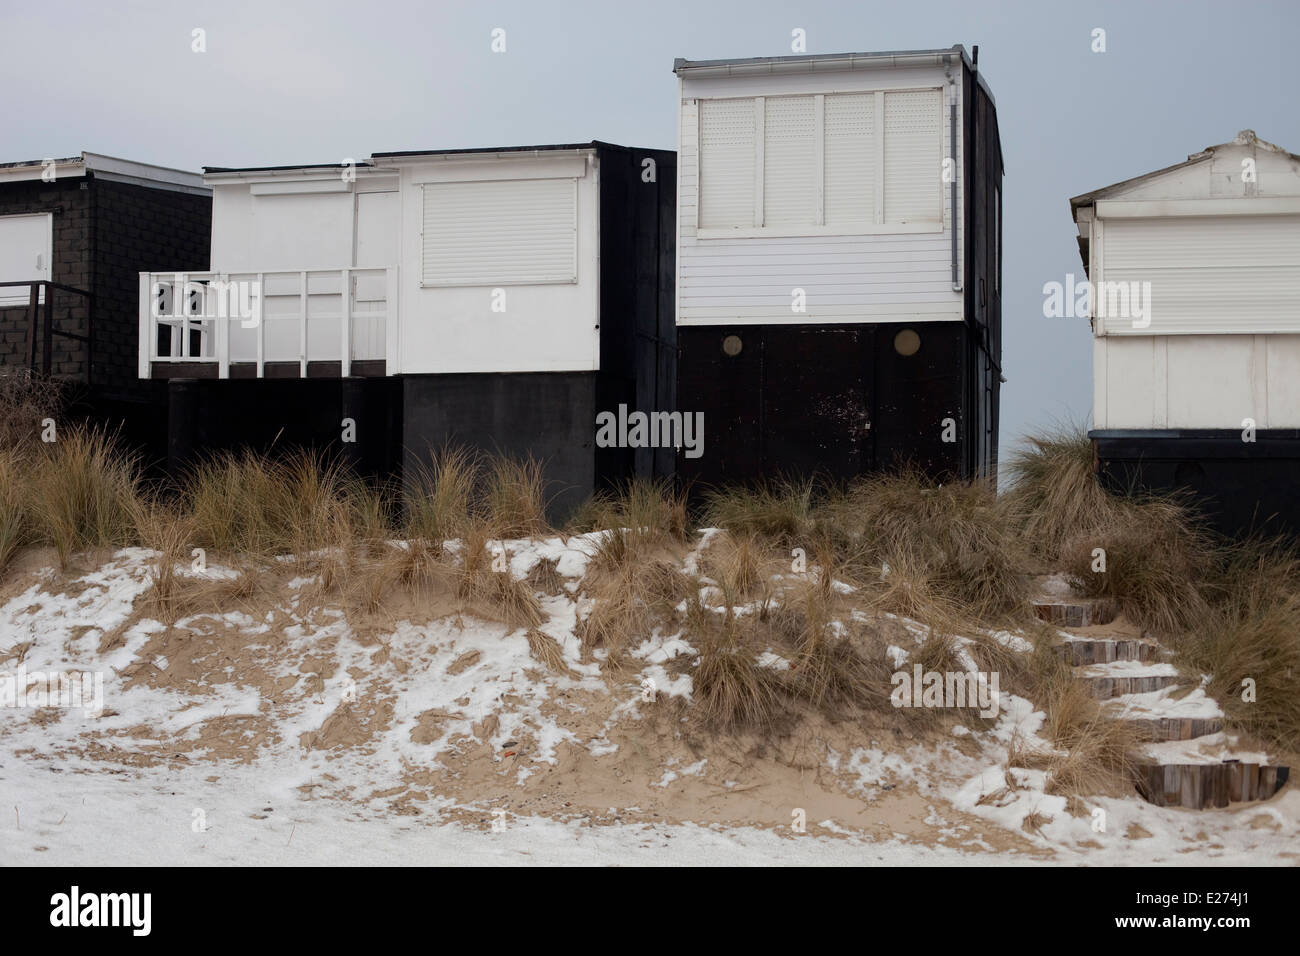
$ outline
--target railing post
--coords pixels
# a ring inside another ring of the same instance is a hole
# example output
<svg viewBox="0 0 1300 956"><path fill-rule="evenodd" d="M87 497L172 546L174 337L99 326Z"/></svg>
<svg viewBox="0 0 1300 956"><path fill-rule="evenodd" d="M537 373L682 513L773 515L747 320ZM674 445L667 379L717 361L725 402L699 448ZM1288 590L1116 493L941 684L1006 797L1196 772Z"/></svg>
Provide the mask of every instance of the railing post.
<svg viewBox="0 0 1300 956"><path fill-rule="evenodd" d="M174 321L169 324L169 355L172 359L181 357L181 338L184 334L186 324L184 299L185 295L185 281L183 273L175 273L171 290L172 300L172 315L174 320L179 319L179 325Z"/></svg>
<svg viewBox="0 0 1300 956"><path fill-rule="evenodd" d="M304 379L307 377L308 347L308 274L305 270L300 275L300 366L300 377Z"/></svg>
<svg viewBox="0 0 1300 956"><path fill-rule="evenodd" d="M399 290L398 275L398 267L394 266L386 269L385 334L385 374L390 376L400 374L400 331L398 305Z"/></svg>
<svg viewBox="0 0 1300 956"><path fill-rule="evenodd" d="M52 371L53 324L53 289L47 286L45 292L45 317L43 333L43 356L42 360L43 372L46 378L50 378Z"/></svg>
<svg viewBox="0 0 1300 956"><path fill-rule="evenodd" d="M342 289L341 330L342 334L341 353L341 376L346 377L351 374L350 365L351 341L351 301L352 295L350 269L344 268L342 272L343 285Z"/></svg>
<svg viewBox="0 0 1300 956"><path fill-rule="evenodd" d="M152 274L141 272L139 276L139 310L138 323L139 327L138 376L142 379L150 378L153 354L156 346L156 328L153 315L154 303Z"/></svg>
<svg viewBox="0 0 1300 956"><path fill-rule="evenodd" d="M39 312L39 282L32 282L30 286L27 339L26 341L27 367L30 373L36 373L36 342L38 330Z"/></svg>
<svg viewBox="0 0 1300 956"><path fill-rule="evenodd" d="M263 280L265 274L258 272L257 277L259 292L262 297L259 314L259 320L257 324L256 374L259 379L264 377L265 353L265 330L266 320L265 297L262 293L264 289Z"/></svg>
<svg viewBox="0 0 1300 956"><path fill-rule="evenodd" d="M225 317L218 316L215 320L214 334L215 338L215 346L218 363L218 376L222 379L229 378L229 343L231 318L228 313Z"/></svg>

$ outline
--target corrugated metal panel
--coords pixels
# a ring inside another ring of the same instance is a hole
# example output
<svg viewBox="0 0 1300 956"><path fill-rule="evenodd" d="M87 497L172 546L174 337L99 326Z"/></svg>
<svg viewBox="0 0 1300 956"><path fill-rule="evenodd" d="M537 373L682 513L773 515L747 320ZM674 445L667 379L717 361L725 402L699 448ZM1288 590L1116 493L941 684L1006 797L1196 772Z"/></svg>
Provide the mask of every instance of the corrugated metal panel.
<svg viewBox="0 0 1300 956"><path fill-rule="evenodd" d="M430 183L423 185L423 213L422 284L428 286L556 283L577 282L577 188L575 179L534 179L482 182Z"/></svg>
<svg viewBox="0 0 1300 956"><path fill-rule="evenodd" d="M816 114L817 100L812 96L768 98L765 103L764 138L764 226L814 225L817 220L817 121Z"/></svg>
<svg viewBox="0 0 1300 956"><path fill-rule="evenodd" d="M751 99L704 101L700 103L700 195L699 224L701 228L754 227L755 191L755 102Z"/></svg>
<svg viewBox="0 0 1300 956"><path fill-rule="evenodd" d="M875 148L875 93L828 95L825 99L825 224L832 225L875 222L874 164Z"/></svg>
<svg viewBox="0 0 1300 956"><path fill-rule="evenodd" d="M1104 222L1102 280L1106 283L1150 283L1149 327L1137 327L1124 315L1105 320L1104 334L1155 334L1300 332L1300 216L1280 216L1110 220ZM1098 289L1094 309L1110 298L1106 290Z"/></svg>
<svg viewBox="0 0 1300 956"><path fill-rule="evenodd" d="M943 217L941 184L943 147L941 138L942 96L940 90L885 92L884 116L885 128L885 221L892 222L941 221Z"/></svg>

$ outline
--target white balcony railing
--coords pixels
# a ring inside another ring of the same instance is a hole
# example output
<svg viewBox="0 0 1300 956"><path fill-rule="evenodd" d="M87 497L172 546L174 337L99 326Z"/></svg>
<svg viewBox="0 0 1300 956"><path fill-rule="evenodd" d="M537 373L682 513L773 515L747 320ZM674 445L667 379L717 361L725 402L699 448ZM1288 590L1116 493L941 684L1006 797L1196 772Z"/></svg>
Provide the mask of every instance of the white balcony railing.
<svg viewBox="0 0 1300 956"><path fill-rule="evenodd" d="M229 378L231 363L255 366L257 377L263 377L267 363L298 363L300 377L306 377L308 362L338 362L341 376L352 375L352 362L386 361L385 374L397 372L397 268L393 267L251 272L190 272L140 273L139 283L139 377L151 378L156 363L206 363L216 366L218 378Z"/></svg>

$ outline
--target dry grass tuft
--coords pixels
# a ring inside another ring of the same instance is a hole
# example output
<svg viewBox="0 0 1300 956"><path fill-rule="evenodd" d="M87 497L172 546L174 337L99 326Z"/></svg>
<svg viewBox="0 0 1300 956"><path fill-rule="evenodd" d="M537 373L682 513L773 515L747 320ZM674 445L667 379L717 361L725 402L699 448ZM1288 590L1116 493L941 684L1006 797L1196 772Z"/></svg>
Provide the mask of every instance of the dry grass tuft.
<svg viewBox="0 0 1300 956"><path fill-rule="evenodd" d="M814 533L816 526L815 506L818 496L818 483L813 480L778 480L753 488L727 488L711 490L707 495L704 516L707 524L725 529L739 536L761 536L784 548L795 547L807 541Z"/></svg>
<svg viewBox="0 0 1300 956"><path fill-rule="evenodd" d="M519 460L494 455L487 463L481 507L484 520L489 521L495 536L506 538L521 538L545 534L549 529L546 516L546 485L541 464L530 458Z"/></svg>
<svg viewBox="0 0 1300 956"><path fill-rule="evenodd" d="M545 619L545 615L534 592L525 581L515 578L509 570L509 555L504 548L504 542L491 540L486 524L474 523L462 539L462 550L455 596L469 611L504 622L510 628L539 626Z"/></svg>
<svg viewBox="0 0 1300 956"><path fill-rule="evenodd" d="M700 607L697 602L688 612L699 653L692 673L692 712L697 724L716 732L734 732L742 730L772 731L785 715L783 680L781 672L758 664L754 651L735 619L721 616Z"/></svg>
<svg viewBox="0 0 1300 956"><path fill-rule="evenodd" d="M138 498L134 508L134 520L143 546L158 552L150 568L150 579L153 586L149 596L150 603L160 619L169 625L177 619L181 596L180 580L176 568L191 558L189 544L193 534L193 525L190 516L179 512L172 503L155 494Z"/></svg>
<svg viewBox="0 0 1300 956"><path fill-rule="evenodd" d="M865 478L827 504L828 524L840 541L845 560L875 568L888 565L891 575L902 573L923 584L924 590L947 602L950 610L960 608L963 616L971 622L1022 612L1028 591L1022 538L991 484L981 481L940 484L913 469Z"/></svg>
<svg viewBox="0 0 1300 956"><path fill-rule="evenodd" d="M62 421L63 399L61 386L56 382L31 373L26 369L0 369L0 449L20 449L38 443L46 419Z"/></svg>
<svg viewBox="0 0 1300 956"><path fill-rule="evenodd" d="M465 533L471 522L471 513L480 467L478 456L463 447L447 446L435 453L431 452L429 462L416 465L405 489L404 499L406 518L404 531L407 538L426 542L440 549L445 541L459 537Z"/></svg>
<svg viewBox="0 0 1300 956"><path fill-rule="evenodd" d="M36 454L29 477L29 498L34 540L54 544L63 567L74 553L94 548L128 545L136 541L135 514L139 492L137 461L117 446L112 436L101 430L69 427L60 433L57 441L43 445Z"/></svg>
<svg viewBox="0 0 1300 956"><path fill-rule="evenodd" d="M569 673L569 668L564 659L562 648L556 640L534 627L528 630L526 635L528 642L530 655L549 670L555 673L564 675Z"/></svg>
<svg viewBox="0 0 1300 956"><path fill-rule="evenodd" d="M26 542L31 531L29 524L25 463L22 452L13 448L8 447L0 449L0 574L6 569L21 546Z"/></svg>
<svg viewBox="0 0 1300 956"><path fill-rule="evenodd" d="M566 593L564 577L558 572L558 559L542 557L537 562L530 570L525 579L529 586L535 590L552 597Z"/></svg>

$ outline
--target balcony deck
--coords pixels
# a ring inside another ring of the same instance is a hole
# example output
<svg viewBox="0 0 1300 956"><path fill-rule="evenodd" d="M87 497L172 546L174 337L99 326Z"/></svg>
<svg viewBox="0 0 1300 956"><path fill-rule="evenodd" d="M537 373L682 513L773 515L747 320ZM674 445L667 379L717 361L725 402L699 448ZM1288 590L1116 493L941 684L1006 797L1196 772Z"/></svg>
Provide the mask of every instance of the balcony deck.
<svg viewBox="0 0 1300 956"><path fill-rule="evenodd" d="M345 268L246 272L189 272L141 273L139 279L139 377L144 378L307 378L390 375L397 371L397 268Z"/></svg>

